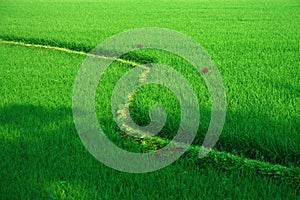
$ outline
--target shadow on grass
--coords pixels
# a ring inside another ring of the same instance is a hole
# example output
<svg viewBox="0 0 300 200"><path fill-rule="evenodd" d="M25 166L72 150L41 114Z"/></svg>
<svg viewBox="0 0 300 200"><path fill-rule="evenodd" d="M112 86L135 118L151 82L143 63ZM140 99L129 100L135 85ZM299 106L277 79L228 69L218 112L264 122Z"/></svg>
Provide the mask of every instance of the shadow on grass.
<svg viewBox="0 0 300 200"><path fill-rule="evenodd" d="M33 197L43 199L63 198L67 197L74 198L111 198L115 193L118 188L123 188L119 194L137 197L148 188L159 190L156 186L149 186L149 183L154 183L165 180L173 181L174 186L166 184L165 189L175 192L182 189L183 185L170 179L170 174L176 170L177 175L175 180L190 180L190 174L183 171L194 169L193 165L188 158L182 165L182 161L178 160L179 166L173 165L162 170L149 174L135 174L121 173L107 167L100 163L89 154L82 144L78 136L72 120L72 112L70 108L62 107L52 108L30 105L10 105L0 109L0 148L1 152L0 173L0 197L11 199L16 198L27 198L29 199ZM214 184L222 184L222 179L229 179L227 173L221 174L214 170L204 166L202 169L206 174L203 175L205 185L202 187L213 187L205 183L213 180ZM236 176L242 181L248 181L236 174L229 178L236 180ZM178 195L187 195L189 192L185 194L181 191ZM130 193L136 190L136 194Z"/></svg>
<svg viewBox="0 0 300 200"><path fill-rule="evenodd" d="M299 166L300 162L300 151L295 137L297 137L297 124L289 121L275 121L271 120L263 113L258 114L253 112L241 111L239 114L230 110L227 110L227 115L226 120L221 137L216 146L216 149L247 157L253 159L270 162L274 164L281 164L287 166Z"/></svg>
<svg viewBox="0 0 300 200"><path fill-rule="evenodd" d="M52 40L48 40L40 38L27 38L15 36L7 35L0 35L0 39L11 41L27 43L28 44L33 44L44 45L48 46L64 48L76 51L87 52L85 53L91 52L98 55L112 57L116 57L141 64L156 63L159 61L157 59L153 57L140 54L136 51L132 51L127 53L120 56L120 52L119 52L115 50L109 50L93 49L96 47L90 46L86 46L86 44L74 43L68 43L61 41ZM138 49L138 43L137 46L132 48Z"/></svg>
<svg viewBox="0 0 300 200"><path fill-rule="evenodd" d="M0 109L0 123L1 131L0 138L1 160L5 162L0 163L1 190L0 194L6 195L6 197L23 198L31 198L36 195L36 198L44 198L49 199L49 196L43 196L45 191L39 192L37 188L43 190L46 183L59 180L65 180L67 177L72 178L72 170L79 164L76 155L85 152L77 136L75 128L70 124L71 114L71 110L63 107L53 109L30 105L11 105ZM21 190L22 194L17 192Z"/></svg>
<svg viewBox="0 0 300 200"><path fill-rule="evenodd" d="M234 112L229 109L227 109L226 120L220 137L214 148L220 151L228 152L237 155L266 162L288 166L300 166L300 152L298 144L293 135L297 135L297 124L289 121L274 121L270 120L262 113L259 114L242 111L239 113ZM174 111L175 114L168 115L166 123L164 127L158 136L166 138L170 140L176 135L180 121L180 110ZM200 110L200 121L197 136L192 144L201 145L209 127L211 110L203 107ZM148 110L144 108L136 107L130 110L134 111L131 115L136 123L140 125L147 125L150 121L148 114Z"/></svg>
<svg viewBox="0 0 300 200"><path fill-rule="evenodd" d="M105 183L112 177L118 180L118 173L112 169L105 166L92 157L82 144L78 136L72 120L72 110L66 107L48 108L31 105L10 105L0 109L0 148L1 152L0 159L0 199L32 199L33 197L37 199L53 199L69 197L76 199L76 196L88 199L96 197L100 200L104 195L99 191L103 191L103 185L111 183Z"/></svg>

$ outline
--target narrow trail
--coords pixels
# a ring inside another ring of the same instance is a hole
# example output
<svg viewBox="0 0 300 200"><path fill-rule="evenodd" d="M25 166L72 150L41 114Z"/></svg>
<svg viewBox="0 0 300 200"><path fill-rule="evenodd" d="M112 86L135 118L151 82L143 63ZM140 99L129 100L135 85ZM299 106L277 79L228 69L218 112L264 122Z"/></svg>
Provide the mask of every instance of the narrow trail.
<svg viewBox="0 0 300 200"><path fill-rule="evenodd" d="M300 168L292 167L287 167L282 165L259 161L246 158L238 156L224 152L220 152L213 149L210 152L205 158L201 159L197 158L201 147L196 145L191 145L186 154L194 160L195 164L200 166L207 165L217 168L221 170L232 171L240 170L242 171L246 170L255 174L276 179L276 180L290 182L297 185L300 185ZM116 61L136 67L141 67L144 71L140 76L139 79L141 83L145 82L150 73L151 68L149 66L141 64L131 61L123 59L93 54L69 49L60 47L38 44L32 44L21 42L16 41L2 40L0 37L0 44L14 45L32 48L46 49L64 52L72 54L81 55L103 59ZM117 112L119 120L124 120L125 122L130 113L128 112L130 104L128 103L121 106ZM155 136L150 140L151 144L158 149L164 144L170 142L166 139ZM131 135L131 132L134 131L143 137L147 136L147 133L142 133L138 130L133 130L133 128L125 124L121 127L128 137L137 137ZM135 94L134 92L128 96L129 102L134 99ZM153 140L155 142L153 145Z"/></svg>
<svg viewBox="0 0 300 200"><path fill-rule="evenodd" d="M88 56L89 57L93 57L101 59L118 61L125 64L128 64L135 67L140 66L141 66L140 64L132 61L130 61L123 59L118 58L110 57L99 55L88 53L81 51L77 51L65 48L52 46L47 45L35 44L23 43L25 42L12 41L4 40L0 39L0 44L4 44L17 45L25 47L38 48L43 49L47 49L52 50L59 51L72 54Z"/></svg>

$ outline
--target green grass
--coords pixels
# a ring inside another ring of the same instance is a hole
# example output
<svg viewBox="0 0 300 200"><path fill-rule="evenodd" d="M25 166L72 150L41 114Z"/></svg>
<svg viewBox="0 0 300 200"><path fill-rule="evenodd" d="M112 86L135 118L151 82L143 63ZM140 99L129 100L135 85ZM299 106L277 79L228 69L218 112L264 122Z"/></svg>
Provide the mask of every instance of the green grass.
<svg viewBox="0 0 300 200"><path fill-rule="evenodd" d="M299 67L299 12L300 4L296 1L206 1L165 1L136 3L130 0L105 2L71 0L67 1L0 1L0 39L36 44L57 46L87 52L109 36L131 28L152 26L170 28L186 34L198 41L214 59L223 77L227 98L227 113L225 125L219 141L207 158L198 160L196 151L206 132L210 118L210 103L209 94L203 81L186 61L169 53L152 50L140 50L123 58L139 62L159 62L172 67L181 73L190 82L197 94L199 102L201 119L197 137L193 144L196 149L192 149L172 165L159 171L145 174L130 174L118 172L103 165L96 160L86 151L77 134L72 118L72 98L73 86L77 72L85 56L48 49L25 47L0 43L0 151L0 199L24 199L28 198L51 199L69 198L74 199L130 199L141 197L148 199L214 199L218 198L257 199L296 199L299 195L300 126L299 103L300 92ZM151 105L158 102L164 105L169 114L166 125L159 135L162 139L142 147L131 138L124 138L112 118L110 107L110 95L119 78L133 66L115 61L104 75L97 90L96 107L99 121L112 141L126 149L133 151L150 150L164 144L165 139L170 139L177 130L180 117L179 106L171 92L156 85L150 85L139 89L131 104L130 111L137 124L147 124L149 120L148 112Z"/></svg>

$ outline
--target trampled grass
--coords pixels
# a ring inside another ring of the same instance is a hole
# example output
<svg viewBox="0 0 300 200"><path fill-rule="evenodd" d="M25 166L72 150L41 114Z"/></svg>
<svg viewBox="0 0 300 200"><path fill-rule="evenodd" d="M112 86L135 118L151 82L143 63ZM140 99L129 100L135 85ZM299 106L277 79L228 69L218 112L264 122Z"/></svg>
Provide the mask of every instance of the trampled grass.
<svg viewBox="0 0 300 200"><path fill-rule="evenodd" d="M96 2L92 1L34 2L34 7L30 2L4 1L0 3L0 39L60 47L78 51L88 52L106 38L118 32L132 28L153 26L170 28L186 34L194 38L211 54L219 69L223 78L227 96L227 115L224 129L215 149L208 158L200 161L192 150L170 166L157 172L145 174L129 174L117 172L99 163L84 149L74 127L72 115L72 92L76 73L86 56L51 49L28 47L9 44L0 44L1 71L0 76L0 120L1 154L0 175L1 181L0 194L3 199L46 198L93 198L114 199L140 197L155 199L242 198L259 198L296 199L299 194L299 160L300 156L299 113L299 38L299 3L291 1L283 3L272 1L245 1L239 2L207 1L173 2L161 1L154 3L137 3L130 1ZM199 100L201 119L199 130L194 145L201 144L210 119L210 98L203 81L184 60L165 52L140 50L135 54L123 58L134 61L157 61L174 68L187 78L196 92ZM140 124L147 124L149 120L148 112L151 105L161 102L169 113L166 126L158 136L171 139L178 125L180 115L178 103L169 91L153 84L139 90L132 102L131 110L133 118ZM134 151L140 151L139 143L133 143L130 138L123 140L112 118L110 107L110 96L114 86L120 77L133 67L126 63L114 62L106 73L97 91L97 107L99 121L106 130L108 135L116 144ZM230 157L235 154L241 157Z"/></svg>

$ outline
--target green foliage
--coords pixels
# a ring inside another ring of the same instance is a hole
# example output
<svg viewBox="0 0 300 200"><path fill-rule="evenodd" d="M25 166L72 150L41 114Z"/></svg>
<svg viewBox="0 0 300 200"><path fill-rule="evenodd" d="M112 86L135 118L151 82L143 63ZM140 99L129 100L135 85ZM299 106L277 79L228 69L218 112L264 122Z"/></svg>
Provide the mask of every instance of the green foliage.
<svg viewBox="0 0 300 200"><path fill-rule="evenodd" d="M138 2L132 0L116 1L87 1L75 0L53 1L9 1L0 1L0 39L68 48L72 50L88 52L108 37L116 33L136 27L161 27L173 29L186 34L193 38L208 51L218 66L223 78L227 97L227 114L225 126L216 146L205 159L198 159L199 146L207 130L210 118L210 99L204 81L186 61L168 52L141 49L121 57L138 63L159 63L172 67L181 73L191 84L197 95L200 108L200 118L198 135L189 151L173 164L156 172L144 174L130 174L118 172L101 164L90 155L83 146L77 134L72 117L72 95L74 81L78 70L85 57L80 55L52 50L24 47L0 43L0 182L0 199L188 199L297 199L299 195L300 164L299 105L300 86L299 73L299 2L291 0L285 2L277 1L209 1L205 0ZM138 124L145 125L150 122L148 112L150 107L157 103L163 104L168 114L167 124L156 138L141 140L127 136L118 128L111 114L110 100L113 89L120 77L133 67L127 64L114 62L100 81L96 96L96 108L99 121L106 134L116 145L133 152L153 151L166 145L176 132L180 118L180 107L172 93L165 88L155 85L150 85L140 88L131 103L131 115Z"/></svg>

